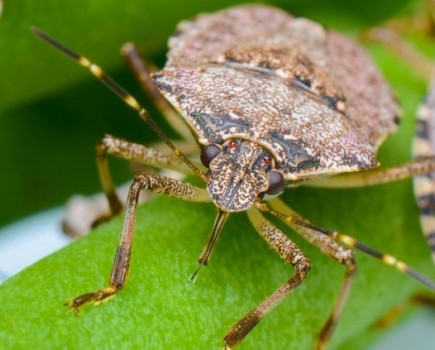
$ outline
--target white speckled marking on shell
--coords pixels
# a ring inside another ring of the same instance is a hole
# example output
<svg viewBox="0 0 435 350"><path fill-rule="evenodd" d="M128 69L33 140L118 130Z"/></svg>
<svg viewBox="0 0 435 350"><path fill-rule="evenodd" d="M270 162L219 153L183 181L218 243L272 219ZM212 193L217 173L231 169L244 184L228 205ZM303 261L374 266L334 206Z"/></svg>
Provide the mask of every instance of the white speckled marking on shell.
<svg viewBox="0 0 435 350"><path fill-rule="evenodd" d="M324 30L320 25L305 19L296 19L282 11L261 5L247 5L233 8L210 15L201 15L197 19L180 24L175 36L171 38L167 64L163 70L153 76L156 84L165 96L180 112L202 143L220 143L230 138L239 137L257 142L271 151L287 179L304 178L321 174L363 170L377 166L375 153L383 139L397 128L398 108L390 89L369 58L356 44L336 33Z"/></svg>

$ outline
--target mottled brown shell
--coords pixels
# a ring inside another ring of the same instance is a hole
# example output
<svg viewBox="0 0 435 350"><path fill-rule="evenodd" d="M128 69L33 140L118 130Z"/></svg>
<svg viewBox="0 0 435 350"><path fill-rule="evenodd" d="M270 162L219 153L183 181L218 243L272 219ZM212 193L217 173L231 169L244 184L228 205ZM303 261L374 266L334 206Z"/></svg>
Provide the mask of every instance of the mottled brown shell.
<svg viewBox="0 0 435 350"><path fill-rule="evenodd" d="M233 8L210 15L202 15L192 21L182 22L170 42L170 50L165 68L154 76L155 83L168 100L178 109L201 144L221 143L225 140L236 137L252 140L267 148L276 158L278 167L290 179L307 177L325 173L332 173L361 170L377 166L376 150L387 135L397 128L398 107L391 90L370 59L357 44L306 19L293 17L280 10L260 5L247 5Z"/></svg>

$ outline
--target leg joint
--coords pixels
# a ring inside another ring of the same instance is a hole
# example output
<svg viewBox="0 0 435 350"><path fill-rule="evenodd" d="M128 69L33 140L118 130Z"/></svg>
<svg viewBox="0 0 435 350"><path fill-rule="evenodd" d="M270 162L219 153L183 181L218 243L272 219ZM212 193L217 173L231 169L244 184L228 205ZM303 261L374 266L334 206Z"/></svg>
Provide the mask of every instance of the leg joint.
<svg viewBox="0 0 435 350"><path fill-rule="evenodd" d="M350 271L355 272L357 268L357 264L355 258L355 253L351 250L346 250L346 256L340 262L346 266L349 272Z"/></svg>
<svg viewBox="0 0 435 350"><path fill-rule="evenodd" d="M309 259L304 256L302 256L299 261L296 262L295 266L296 274L300 276L302 281L304 279L305 279L308 272L311 268L311 263Z"/></svg>
<svg viewBox="0 0 435 350"><path fill-rule="evenodd" d="M297 271L309 271L311 268L311 263L309 259L304 255L301 253L300 253L295 256L292 257L292 263Z"/></svg>
<svg viewBox="0 0 435 350"><path fill-rule="evenodd" d="M100 157L104 157L109 151L109 149L113 147L116 142L115 143L116 139L113 136L106 134L103 139L102 138L96 146L96 154L97 158Z"/></svg>
<svg viewBox="0 0 435 350"><path fill-rule="evenodd" d="M136 193L144 189L148 189L150 186L149 176L146 174L140 174L142 175L137 175L130 186L130 192Z"/></svg>
<svg viewBox="0 0 435 350"><path fill-rule="evenodd" d="M350 270L354 270L354 272L357 268L357 264L354 255L355 255L353 251L351 251L351 257L345 260L344 263Z"/></svg>

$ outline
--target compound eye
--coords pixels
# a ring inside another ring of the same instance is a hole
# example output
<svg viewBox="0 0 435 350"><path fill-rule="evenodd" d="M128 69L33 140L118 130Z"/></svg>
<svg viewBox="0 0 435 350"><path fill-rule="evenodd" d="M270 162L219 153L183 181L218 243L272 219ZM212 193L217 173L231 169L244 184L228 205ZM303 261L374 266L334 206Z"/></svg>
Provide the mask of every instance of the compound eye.
<svg viewBox="0 0 435 350"><path fill-rule="evenodd" d="M220 145L216 144L210 144L202 148L201 152L200 159L204 166L208 168L212 160L222 151L222 147Z"/></svg>
<svg viewBox="0 0 435 350"><path fill-rule="evenodd" d="M269 186L267 191L266 192L267 194L274 195L281 193L285 188L285 181L284 176L280 171L273 169L268 172L268 180Z"/></svg>
<svg viewBox="0 0 435 350"><path fill-rule="evenodd" d="M235 149L237 148L237 142L235 140L231 140L229 143L229 148L234 150Z"/></svg>

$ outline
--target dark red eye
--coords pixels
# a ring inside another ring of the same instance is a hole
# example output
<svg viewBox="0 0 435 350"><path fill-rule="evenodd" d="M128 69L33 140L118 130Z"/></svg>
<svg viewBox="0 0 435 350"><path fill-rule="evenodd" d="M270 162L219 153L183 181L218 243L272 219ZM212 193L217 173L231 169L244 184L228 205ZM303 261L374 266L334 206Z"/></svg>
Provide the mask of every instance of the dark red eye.
<svg viewBox="0 0 435 350"><path fill-rule="evenodd" d="M265 164L270 164L271 162L271 158L269 156L265 156L263 159L263 160Z"/></svg>
<svg viewBox="0 0 435 350"><path fill-rule="evenodd" d="M231 149L235 149L237 146L237 145L236 141L232 140L231 142L230 140L229 146Z"/></svg>

